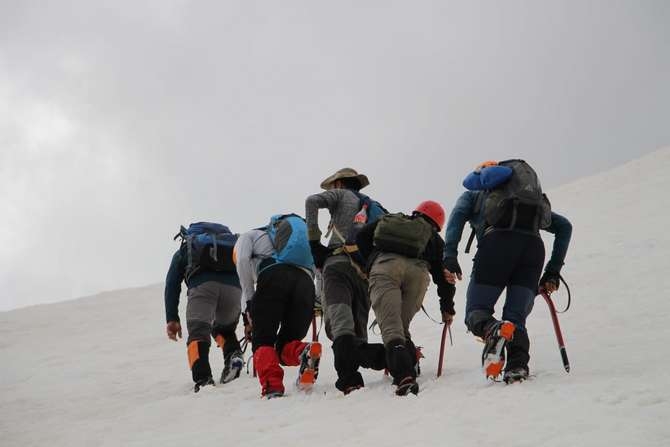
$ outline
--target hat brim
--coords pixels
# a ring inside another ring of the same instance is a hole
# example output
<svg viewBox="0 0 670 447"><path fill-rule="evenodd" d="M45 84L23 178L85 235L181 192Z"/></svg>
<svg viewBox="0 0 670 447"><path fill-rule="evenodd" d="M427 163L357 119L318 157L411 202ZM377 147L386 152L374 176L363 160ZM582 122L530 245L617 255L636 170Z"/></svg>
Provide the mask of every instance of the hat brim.
<svg viewBox="0 0 670 447"><path fill-rule="evenodd" d="M361 186L360 189L362 189L370 184L369 180L366 175L362 174L351 176L345 176L334 174L325 179L320 185L321 188L325 190L329 189L330 187L335 181L344 179L345 178L356 178L359 182Z"/></svg>

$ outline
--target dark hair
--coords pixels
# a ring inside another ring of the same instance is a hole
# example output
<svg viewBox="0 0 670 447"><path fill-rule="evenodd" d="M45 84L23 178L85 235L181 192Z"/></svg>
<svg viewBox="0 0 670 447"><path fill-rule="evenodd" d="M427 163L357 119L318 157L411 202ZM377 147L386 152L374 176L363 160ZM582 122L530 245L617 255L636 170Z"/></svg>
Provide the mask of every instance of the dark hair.
<svg viewBox="0 0 670 447"><path fill-rule="evenodd" d="M361 184L359 180L355 177L347 177L340 179L340 180L345 188L350 190L359 191L361 188Z"/></svg>

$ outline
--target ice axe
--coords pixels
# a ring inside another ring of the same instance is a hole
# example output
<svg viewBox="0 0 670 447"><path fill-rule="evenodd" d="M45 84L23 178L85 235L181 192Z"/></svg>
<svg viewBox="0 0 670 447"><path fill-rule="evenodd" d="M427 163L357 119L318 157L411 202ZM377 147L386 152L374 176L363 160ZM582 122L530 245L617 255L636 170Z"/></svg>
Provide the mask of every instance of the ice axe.
<svg viewBox="0 0 670 447"><path fill-rule="evenodd" d="M443 323L443 327L440 347L437 374L438 379L441 376L442 372L446 339L447 332L449 333L449 337L453 344L453 338L452 340L450 325Z"/></svg>
<svg viewBox="0 0 670 447"><path fill-rule="evenodd" d="M564 367L566 372L570 372L570 366L566 350L557 315L557 311L551 298L547 291L541 288L540 293L543 297L548 305L554 328L560 352Z"/></svg>

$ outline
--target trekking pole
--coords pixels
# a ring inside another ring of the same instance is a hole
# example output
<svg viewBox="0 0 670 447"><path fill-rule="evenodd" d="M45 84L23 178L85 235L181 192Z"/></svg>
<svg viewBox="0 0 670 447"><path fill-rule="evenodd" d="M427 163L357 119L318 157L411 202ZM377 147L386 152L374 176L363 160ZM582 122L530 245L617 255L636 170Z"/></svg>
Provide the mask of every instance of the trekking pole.
<svg viewBox="0 0 670 447"><path fill-rule="evenodd" d="M317 342L318 340L317 328L316 321L316 314L313 314L312 323L311 321L312 331L312 340L313 342Z"/></svg>
<svg viewBox="0 0 670 447"><path fill-rule="evenodd" d="M443 327L440 347L437 374L438 379L441 376L442 372L443 363L445 346L447 332L448 332L450 326L444 323Z"/></svg>
<svg viewBox="0 0 670 447"><path fill-rule="evenodd" d="M569 373L570 371L570 366L565 346L558 319L556 310L553 302L550 296L544 289L540 289L540 293L545 300L549 308L558 344L561 356L565 370Z"/></svg>

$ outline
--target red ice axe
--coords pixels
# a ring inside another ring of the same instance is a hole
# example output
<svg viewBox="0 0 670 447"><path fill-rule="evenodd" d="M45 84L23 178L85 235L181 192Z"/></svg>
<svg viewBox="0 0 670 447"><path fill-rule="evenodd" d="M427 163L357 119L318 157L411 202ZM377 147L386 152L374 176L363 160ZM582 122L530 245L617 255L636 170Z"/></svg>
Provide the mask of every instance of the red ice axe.
<svg viewBox="0 0 670 447"><path fill-rule="evenodd" d="M443 328L441 340L438 365L437 374L438 379L441 376L443 364L446 339L447 332L449 332L450 338L451 340L451 334L450 325L443 323Z"/></svg>
<svg viewBox="0 0 670 447"><path fill-rule="evenodd" d="M544 289L540 289L540 293L543 297L548 305L554 328L560 352L564 367L566 372L570 372L570 366L566 350L557 315L557 312L553 302L550 296Z"/></svg>

